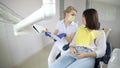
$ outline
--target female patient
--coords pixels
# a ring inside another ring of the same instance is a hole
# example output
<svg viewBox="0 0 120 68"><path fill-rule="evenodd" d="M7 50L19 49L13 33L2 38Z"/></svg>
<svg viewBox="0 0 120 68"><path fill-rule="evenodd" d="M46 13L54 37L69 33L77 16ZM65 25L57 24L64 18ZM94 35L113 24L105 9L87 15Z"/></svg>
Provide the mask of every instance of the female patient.
<svg viewBox="0 0 120 68"><path fill-rule="evenodd" d="M103 56L104 56L106 48L106 40L105 33L101 30L97 30L99 29L98 26L99 28L99 23L97 11L94 9L87 9L83 12L82 21L83 25L79 27L77 32L73 40L70 45L70 50L63 55L57 60L48 67L51 68L94 68L95 60L95 58L99 58Z"/></svg>

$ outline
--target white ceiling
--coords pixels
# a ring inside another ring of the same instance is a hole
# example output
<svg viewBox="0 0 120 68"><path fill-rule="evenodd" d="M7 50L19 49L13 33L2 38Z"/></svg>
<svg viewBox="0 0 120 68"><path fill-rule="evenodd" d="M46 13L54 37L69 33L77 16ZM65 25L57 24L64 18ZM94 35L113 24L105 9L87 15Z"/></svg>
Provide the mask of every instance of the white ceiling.
<svg viewBox="0 0 120 68"><path fill-rule="evenodd" d="M103 2L107 3L120 6L120 0L92 0L95 1Z"/></svg>

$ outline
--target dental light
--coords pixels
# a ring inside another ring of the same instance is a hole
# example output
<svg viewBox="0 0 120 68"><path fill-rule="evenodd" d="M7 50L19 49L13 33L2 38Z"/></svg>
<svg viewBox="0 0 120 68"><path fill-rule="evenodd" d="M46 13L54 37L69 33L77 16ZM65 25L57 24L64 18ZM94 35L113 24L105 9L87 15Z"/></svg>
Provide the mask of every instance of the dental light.
<svg viewBox="0 0 120 68"><path fill-rule="evenodd" d="M31 14L31 15L24 19L20 22L18 24L14 25L14 34L17 35L26 34L32 31L29 29L32 28L32 25L40 21L49 19L50 18L54 16L56 12L56 11L55 7L56 9L55 4L56 3L55 0L42 0L43 2L43 3L42 7L35 12Z"/></svg>

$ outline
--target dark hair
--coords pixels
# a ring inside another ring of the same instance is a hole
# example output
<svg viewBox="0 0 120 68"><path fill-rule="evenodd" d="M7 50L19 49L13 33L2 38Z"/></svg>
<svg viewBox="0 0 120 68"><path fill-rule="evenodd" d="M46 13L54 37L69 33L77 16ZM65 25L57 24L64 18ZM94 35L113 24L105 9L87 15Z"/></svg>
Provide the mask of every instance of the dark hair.
<svg viewBox="0 0 120 68"><path fill-rule="evenodd" d="M90 29L93 29L98 30L100 28L100 24L98 18L98 14L96 10L92 8L90 9L86 9L83 13L84 18L85 16L86 23L86 27Z"/></svg>
<svg viewBox="0 0 120 68"><path fill-rule="evenodd" d="M68 6L64 11L64 19L66 15L66 13L69 13L73 10L77 12L77 11L74 7L70 6Z"/></svg>

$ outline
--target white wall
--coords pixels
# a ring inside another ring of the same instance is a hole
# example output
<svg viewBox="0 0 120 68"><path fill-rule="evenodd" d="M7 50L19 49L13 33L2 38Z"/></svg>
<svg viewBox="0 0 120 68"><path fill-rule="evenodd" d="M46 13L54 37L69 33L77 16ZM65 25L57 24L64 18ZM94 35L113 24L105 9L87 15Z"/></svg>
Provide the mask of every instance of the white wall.
<svg viewBox="0 0 120 68"><path fill-rule="evenodd" d="M86 0L64 0L64 9L69 6L71 5L72 6L77 9L77 15L75 21L76 23L77 21L79 25L80 24L82 23L82 14L83 12L86 8Z"/></svg>
<svg viewBox="0 0 120 68"><path fill-rule="evenodd" d="M97 9L99 16L100 21L101 23L101 27L107 27L112 29L112 31L111 31L109 36L108 37L108 42L109 40L114 48L116 47L120 48L119 44L120 46L120 40L119 42L120 36L119 37L120 33L120 29L119 31L120 23L120 5L112 4L108 2L109 3L102 1L104 2L99 1L101 2L96 1L92 1L92 7L96 9Z"/></svg>
<svg viewBox="0 0 120 68"><path fill-rule="evenodd" d="M8 38L6 33L6 29L4 28L6 25L1 23L0 21L0 68L12 68L11 65L12 65L11 61L12 61L11 57L12 59L11 55L9 47L11 47L9 45Z"/></svg>
<svg viewBox="0 0 120 68"><path fill-rule="evenodd" d="M13 31L13 26L12 24L2 23L0 21L0 68L9 68L13 66L22 62L37 52L45 46L51 43L52 41L48 38L47 38L42 34L38 34L34 33L26 35L20 36L14 36ZM26 17L41 7L42 3L41 4L42 0L0 0L0 2L1 2L7 6L15 12L24 18ZM54 16L51 20L43 21L41 21L45 23L41 24L49 29L49 31L53 32L54 29L53 28L58 20L59 20L59 0L55 0L57 1L56 8L57 11L55 17Z"/></svg>

